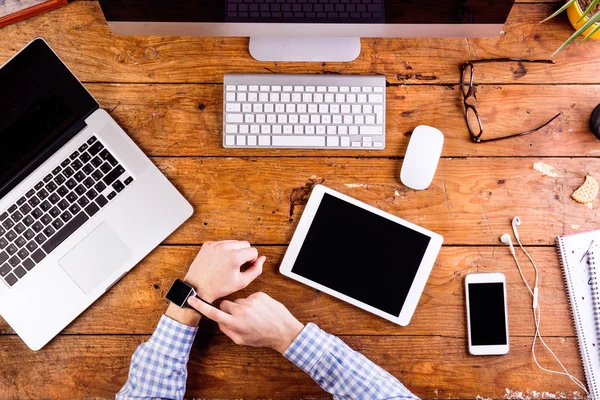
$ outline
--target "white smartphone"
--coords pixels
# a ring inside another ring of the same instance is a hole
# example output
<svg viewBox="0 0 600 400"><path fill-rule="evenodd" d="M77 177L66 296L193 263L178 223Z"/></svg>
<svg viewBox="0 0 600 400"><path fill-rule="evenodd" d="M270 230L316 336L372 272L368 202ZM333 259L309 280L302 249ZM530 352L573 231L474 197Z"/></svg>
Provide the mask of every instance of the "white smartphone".
<svg viewBox="0 0 600 400"><path fill-rule="evenodd" d="M509 342L508 319L506 293L506 279L504 274L500 273L467 274L465 281L468 330L469 352L473 355L498 355L507 354L509 350Z"/></svg>

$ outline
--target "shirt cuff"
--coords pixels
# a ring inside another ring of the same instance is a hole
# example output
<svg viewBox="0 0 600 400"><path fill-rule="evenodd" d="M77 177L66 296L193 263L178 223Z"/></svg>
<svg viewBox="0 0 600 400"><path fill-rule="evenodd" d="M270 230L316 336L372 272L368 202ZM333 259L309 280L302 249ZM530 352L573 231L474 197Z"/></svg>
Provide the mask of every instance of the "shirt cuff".
<svg viewBox="0 0 600 400"><path fill-rule="evenodd" d="M323 331L314 324L309 322L283 355L289 360L305 372L309 373L325 353L329 350L334 339L334 337Z"/></svg>
<svg viewBox="0 0 600 400"><path fill-rule="evenodd" d="M185 325L163 315L160 320L155 331L148 342L158 347L168 350L169 353L173 355L183 355L188 356L195 338L198 328Z"/></svg>

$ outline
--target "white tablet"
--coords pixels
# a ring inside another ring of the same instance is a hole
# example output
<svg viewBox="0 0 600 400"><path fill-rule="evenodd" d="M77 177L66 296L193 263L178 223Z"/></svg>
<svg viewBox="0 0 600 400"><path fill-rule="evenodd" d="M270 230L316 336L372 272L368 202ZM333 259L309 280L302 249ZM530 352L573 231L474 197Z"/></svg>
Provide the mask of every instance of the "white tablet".
<svg viewBox="0 0 600 400"><path fill-rule="evenodd" d="M442 245L443 237L437 234L321 185L316 185L312 193L280 267L282 274L405 327L410 321Z"/></svg>

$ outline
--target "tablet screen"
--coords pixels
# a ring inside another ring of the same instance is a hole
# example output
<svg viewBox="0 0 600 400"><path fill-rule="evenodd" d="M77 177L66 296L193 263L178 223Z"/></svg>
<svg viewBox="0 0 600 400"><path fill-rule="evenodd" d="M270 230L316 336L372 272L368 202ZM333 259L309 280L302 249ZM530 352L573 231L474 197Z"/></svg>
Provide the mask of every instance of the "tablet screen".
<svg viewBox="0 0 600 400"><path fill-rule="evenodd" d="M325 193L300 251L291 271L301 276L394 316L399 315L430 241L430 237L333 196Z"/></svg>

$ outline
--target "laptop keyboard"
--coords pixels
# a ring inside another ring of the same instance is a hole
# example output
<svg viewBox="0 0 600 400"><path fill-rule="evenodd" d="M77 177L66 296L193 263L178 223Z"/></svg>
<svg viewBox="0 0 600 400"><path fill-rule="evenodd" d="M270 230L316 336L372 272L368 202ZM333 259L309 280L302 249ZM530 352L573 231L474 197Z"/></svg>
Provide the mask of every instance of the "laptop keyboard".
<svg viewBox="0 0 600 400"><path fill-rule="evenodd" d="M88 220L118 195L134 179L96 137L92 137L58 165L15 203L0 213L0 276L10 287L22 278Z"/></svg>

